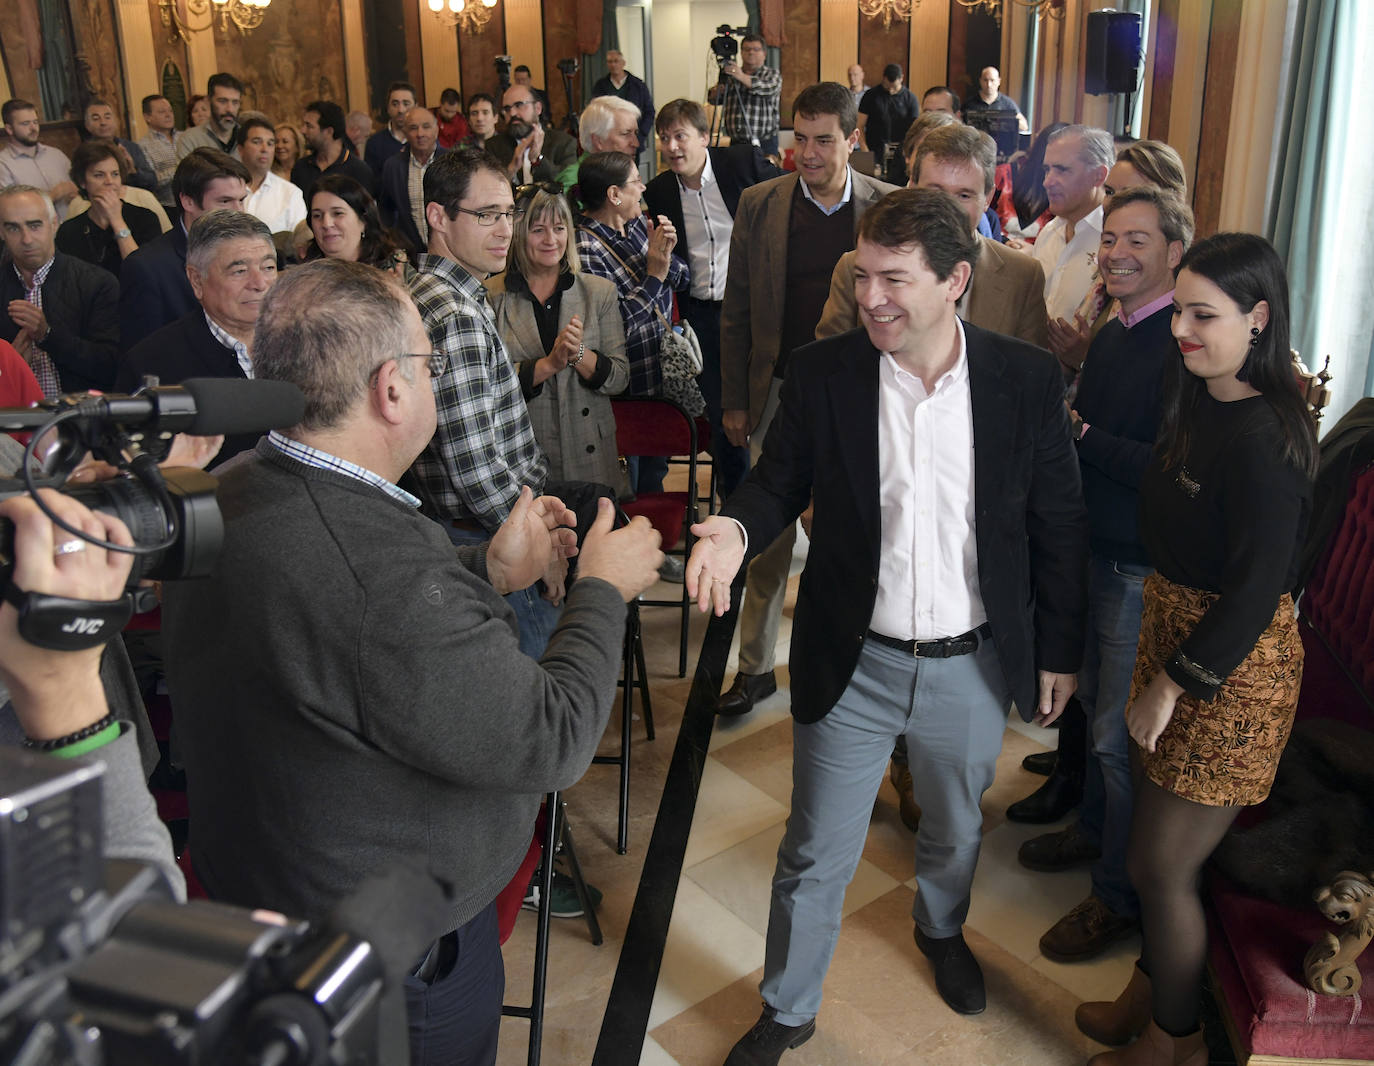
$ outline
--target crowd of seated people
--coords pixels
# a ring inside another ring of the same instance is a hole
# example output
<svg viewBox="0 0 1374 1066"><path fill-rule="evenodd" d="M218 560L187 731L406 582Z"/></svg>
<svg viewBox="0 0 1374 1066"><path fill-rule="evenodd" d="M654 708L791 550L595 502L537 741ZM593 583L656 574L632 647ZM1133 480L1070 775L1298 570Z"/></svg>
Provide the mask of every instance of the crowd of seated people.
<svg viewBox="0 0 1374 1066"><path fill-rule="evenodd" d="M1004 172L991 136L963 122L957 94L937 85L916 102L893 65L880 86L809 85L792 104L794 172L771 166L758 143L710 144L707 111L685 99L654 109L621 58L573 136L548 125L547 97L524 78L496 97L445 90L431 111L408 82L391 83L380 130L322 98L292 116L243 111L240 79L215 73L180 134L167 98L144 98L145 139L127 140L107 102L90 100L72 159L41 143L35 106L8 100L0 159L0 385L6 403L202 376L290 381L306 396L301 423L196 449L223 474L224 564L210 582L167 589L167 666L191 788L191 864L213 897L319 916L370 868L408 856L452 884L452 911L404 985L412 1062L493 1061L502 981L492 905L528 848L539 793L574 784L594 753L612 703L626 604L660 576L683 581L703 606L725 611L736 574L746 565L739 671L715 710L741 716L776 688L773 654L798 519L809 536L814 582L796 614L794 819L778 852L761 1017L730 1053L729 1066L772 1064L813 1034L840 910L882 773L890 774L917 852L916 941L948 1006L971 1015L987 1003L980 966L961 936L978 852L979 812L1012 700L1029 722L1065 721L1049 797L1029 797L1022 821L1053 821L1081 801L1079 821L1022 848L1033 870L1093 864L1093 892L1041 941L1050 958L1087 959L1139 927L1145 947L1131 984L1116 1002L1083 1004L1078 1026L1108 1045L1095 1066L1201 1066L1197 1012L1204 940L1195 877L1240 806L1263 800L1288 732L1300 671L1285 584L1308 510L1315 441L1287 372L1287 287L1274 250L1252 235L1194 235L1182 159L1169 145L1054 123ZM661 348L677 320L701 336L711 449L722 463L724 516L706 521L686 570L673 573L642 520L614 529L610 496L662 488L665 463L617 454L611 397L661 395ZM26 589L109 599L126 569L117 555L52 530L22 501L2 503L36 562L14 572ZM114 720L75 721L22 673L51 665L16 636L11 605L0 609L1 666L23 737L47 748L128 732ZM942 728L917 732L883 694L928 661L958 699L918 693ZM899 148L905 191L857 171L849 158L864 136ZM70 658L71 688L105 710L90 656ZM638 159L652 128L666 169L646 187ZM1019 111L986 68L981 108ZM127 532L64 501L76 521L115 540ZM165 852L158 833L138 832L129 853ZM1259 743L1236 749L1234 722L1255 722ZM921 449L935 450L944 475L931 478ZM396 674L417 680L397 703ZM1255 696L1255 671L1277 681Z"/></svg>

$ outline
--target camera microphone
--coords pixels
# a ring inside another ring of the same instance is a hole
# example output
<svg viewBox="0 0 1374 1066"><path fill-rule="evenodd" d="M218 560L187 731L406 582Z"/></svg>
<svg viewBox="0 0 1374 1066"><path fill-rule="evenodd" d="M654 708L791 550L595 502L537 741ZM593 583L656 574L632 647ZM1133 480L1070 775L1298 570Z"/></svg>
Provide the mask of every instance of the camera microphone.
<svg viewBox="0 0 1374 1066"><path fill-rule="evenodd" d="M78 418L87 417L133 429L164 433L185 432L202 436L243 434L293 426L302 420L305 400L298 387L288 382L231 378L193 378L175 386L153 386L129 395L87 396L75 404ZM32 408L0 410L0 430L35 429L47 423L63 406L45 403Z"/></svg>

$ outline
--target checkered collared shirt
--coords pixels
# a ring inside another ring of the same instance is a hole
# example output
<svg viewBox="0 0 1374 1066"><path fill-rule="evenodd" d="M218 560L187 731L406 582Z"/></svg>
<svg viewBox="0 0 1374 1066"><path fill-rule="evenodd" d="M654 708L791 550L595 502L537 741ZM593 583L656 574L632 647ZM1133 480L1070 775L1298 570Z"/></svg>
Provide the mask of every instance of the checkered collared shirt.
<svg viewBox="0 0 1374 1066"><path fill-rule="evenodd" d="M779 104L782 83L781 72L765 65L751 75L752 84L747 88L731 77L726 87L722 125L733 143L748 143L755 139L761 140L778 133L780 123Z"/></svg>
<svg viewBox="0 0 1374 1066"><path fill-rule="evenodd" d="M353 463L285 436L273 429L268 435L269 444L288 457L310 467L335 472L373 486L395 500L412 508L419 508L422 502L410 493L372 471Z"/></svg>
<svg viewBox="0 0 1374 1066"><path fill-rule="evenodd" d="M624 236L590 216L580 215L577 220L577 248L582 269L586 274L609 279L615 283L626 336L626 353L630 368L630 381L625 394L635 396L657 396L661 383L659 355L665 331L672 315L672 291L686 289L690 274L685 263L675 254L671 258L666 285L647 273L648 232L643 215L628 222Z"/></svg>
<svg viewBox="0 0 1374 1066"><path fill-rule="evenodd" d="M428 511L441 519L474 519L493 535L510 512L522 486L528 484L537 495L544 489L549 463L536 442L517 377L498 332L484 286L454 262L441 256L420 254L410 288L435 351L447 356L448 368L433 383L438 411L436 434L412 467Z"/></svg>
<svg viewBox="0 0 1374 1066"><path fill-rule="evenodd" d="M172 206L174 202L172 195L172 180L178 161L172 136L151 129L147 135L137 142L154 170L157 182L155 194L159 202L166 206Z"/></svg>
<svg viewBox="0 0 1374 1066"><path fill-rule="evenodd" d="M206 313L205 318L208 328L216 340L225 347L233 351L234 355L246 378L250 380L254 378L252 362L247 345L233 336L223 329Z"/></svg>
<svg viewBox="0 0 1374 1066"><path fill-rule="evenodd" d="M60 378L53 360L41 347L42 342L30 340L27 351L21 352L33 371L46 398L52 400L62 394ZM25 300L42 311L43 307L42 287L55 262L55 255L34 273L32 287L25 286ZM23 276L15 265L15 271L23 286Z"/></svg>
<svg viewBox="0 0 1374 1066"><path fill-rule="evenodd" d="M411 217L419 234L422 246L428 242L428 226L425 214L425 203L423 191L423 177L429 166L438 156L438 146L432 151L428 161L421 163L408 151L407 186Z"/></svg>

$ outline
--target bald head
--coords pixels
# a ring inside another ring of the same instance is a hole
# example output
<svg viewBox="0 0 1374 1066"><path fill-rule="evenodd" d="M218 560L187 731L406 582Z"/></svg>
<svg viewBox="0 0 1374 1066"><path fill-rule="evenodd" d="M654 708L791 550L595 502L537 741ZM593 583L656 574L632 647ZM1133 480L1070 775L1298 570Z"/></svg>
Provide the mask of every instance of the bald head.
<svg viewBox="0 0 1374 1066"><path fill-rule="evenodd" d="M435 114L424 107L413 107L405 115L402 124L402 131L409 146L412 157L424 162L430 158L437 142L438 132L438 124Z"/></svg>

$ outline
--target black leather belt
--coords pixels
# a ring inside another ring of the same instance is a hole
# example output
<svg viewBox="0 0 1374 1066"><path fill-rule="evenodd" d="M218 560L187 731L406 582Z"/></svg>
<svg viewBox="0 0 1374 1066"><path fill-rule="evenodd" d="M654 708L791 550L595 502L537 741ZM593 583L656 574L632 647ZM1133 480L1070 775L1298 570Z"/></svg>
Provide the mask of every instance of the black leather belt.
<svg viewBox="0 0 1374 1066"><path fill-rule="evenodd" d="M698 298L688 295L682 298L688 302L706 307L720 308L723 304L723 300L710 300Z"/></svg>
<svg viewBox="0 0 1374 1066"><path fill-rule="evenodd" d="M960 635L929 640L905 640L888 636L870 629L867 634L868 639L919 658L948 658L972 653L976 651L981 641L991 635L990 624L986 622L975 629Z"/></svg>

